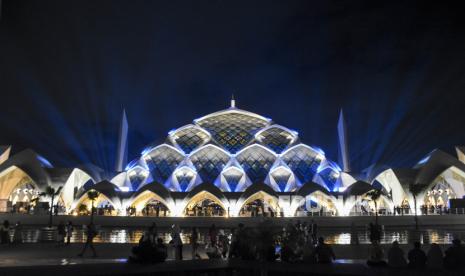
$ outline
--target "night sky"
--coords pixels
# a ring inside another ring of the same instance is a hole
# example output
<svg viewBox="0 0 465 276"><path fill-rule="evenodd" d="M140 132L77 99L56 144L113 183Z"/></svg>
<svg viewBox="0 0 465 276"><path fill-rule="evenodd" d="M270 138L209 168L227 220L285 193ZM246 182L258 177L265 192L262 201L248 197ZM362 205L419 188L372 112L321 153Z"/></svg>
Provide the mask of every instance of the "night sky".
<svg viewBox="0 0 465 276"><path fill-rule="evenodd" d="M92 163L107 169L113 169L119 120L122 109L126 108L129 124L129 159L136 158L147 144L164 141L169 130L191 123L193 119L228 107L231 94L235 95L238 107L271 118L277 123L298 131L303 142L321 147L329 158L337 160L337 136L336 127L339 109L343 108L348 122L349 140L352 167L358 171L373 163L410 167L436 147L453 153L454 145L465 145L465 38L464 9L449 3L441 6L412 1L100 1L24 1L4 0L0 25L0 145L12 145L15 152L25 148L32 148L47 158L56 166L71 166L83 163Z"/></svg>

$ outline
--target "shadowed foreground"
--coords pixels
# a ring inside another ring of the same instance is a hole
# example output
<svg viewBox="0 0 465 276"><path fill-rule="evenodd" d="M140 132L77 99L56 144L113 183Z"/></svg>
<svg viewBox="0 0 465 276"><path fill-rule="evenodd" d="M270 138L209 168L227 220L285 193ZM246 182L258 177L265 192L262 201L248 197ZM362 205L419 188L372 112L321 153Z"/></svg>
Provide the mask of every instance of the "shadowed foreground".
<svg viewBox="0 0 465 276"><path fill-rule="evenodd" d="M62 246L58 247L54 244L28 244L0 246L0 275L64 275L68 276L77 275L197 275L238 275L242 276L253 275L353 275L393 275L397 276L408 275L465 275L465 271L427 270L393 269L368 267L364 260L368 250L368 246L335 246L334 249L339 259L332 265L317 264L291 264L278 262L270 263L235 260L194 260L172 261L173 254L172 249L168 250L170 260L164 263L149 265L129 264L125 263L133 244L97 244L96 247L99 258L79 258L75 256L80 250L83 244L73 244L69 246ZM186 259L191 259L189 246L185 246L184 253ZM203 259L207 257L202 249L200 253Z"/></svg>
<svg viewBox="0 0 465 276"><path fill-rule="evenodd" d="M65 275L69 276L76 275L170 275L174 276L181 275L238 275L242 276L255 275L341 275L374 275L378 276L389 275L394 275L399 276L406 275L410 276L415 275L430 276L437 275L464 275L465 271L423 270L376 268L366 266L363 262L339 262L331 264L295 264L254 262L237 260L187 260L185 261L168 261L164 263L149 265L144 265L121 263L106 263L70 264L39 266L5 267L0 268L0 275L7 275L15 276L26 275Z"/></svg>

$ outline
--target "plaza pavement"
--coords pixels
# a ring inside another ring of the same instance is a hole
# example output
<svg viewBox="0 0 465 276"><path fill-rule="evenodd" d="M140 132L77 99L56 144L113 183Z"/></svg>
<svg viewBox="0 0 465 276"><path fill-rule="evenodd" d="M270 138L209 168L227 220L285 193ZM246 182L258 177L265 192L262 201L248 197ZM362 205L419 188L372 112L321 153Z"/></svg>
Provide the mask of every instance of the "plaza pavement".
<svg viewBox="0 0 465 276"><path fill-rule="evenodd" d="M68 246L58 245L51 243L33 243L29 244L22 244L0 245L0 267L5 266L19 266L31 264L38 265L42 263L46 264L50 262L55 263L69 262L86 263L105 262L115 263L124 262L131 253L131 248L135 245L123 243L118 244L98 243L94 244L98 255L97 258L92 258L92 253L89 248L83 258L77 257L77 254L82 250L83 244L72 244ZM344 262L356 260L366 260L369 253L369 245L332 245L333 249L338 259L346 260ZM183 245L183 251L184 259L191 260L191 245ZM174 259L173 248L168 245L168 259ZM201 245L199 252L203 259L207 259L204 249ZM401 245L406 255L412 245ZM388 249L389 245L382 245L386 254ZM428 244L422 247L425 251L429 249ZM442 247L444 251L448 245Z"/></svg>

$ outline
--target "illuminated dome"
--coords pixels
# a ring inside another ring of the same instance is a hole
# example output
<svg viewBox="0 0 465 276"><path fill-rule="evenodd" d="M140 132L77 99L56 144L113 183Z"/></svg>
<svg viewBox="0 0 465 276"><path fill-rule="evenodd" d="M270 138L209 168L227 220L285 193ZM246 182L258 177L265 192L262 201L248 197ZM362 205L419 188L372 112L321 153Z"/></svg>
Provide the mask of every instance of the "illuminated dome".
<svg viewBox="0 0 465 276"><path fill-rule="evenodd" d="M317 148L306 145L300 142L298 133L283 126L276 124L270 119L251 112L238 109L233 104L230 108L201 117L189 124L169 132L167 139L163 144L153 147L146 148L142 153L141 158L133 161L127 167L132 189L138 189L145 183L156 182L161 183L172 191L188 192L198 185L205 183L213 184L224 192L242 192L248 187L257 183L269 185L275 192L287 192L294 191L307 182L314 182L320 185L328 191L337 191L339 184L340 169L336 164L326 159L323 151Z"/></svg>

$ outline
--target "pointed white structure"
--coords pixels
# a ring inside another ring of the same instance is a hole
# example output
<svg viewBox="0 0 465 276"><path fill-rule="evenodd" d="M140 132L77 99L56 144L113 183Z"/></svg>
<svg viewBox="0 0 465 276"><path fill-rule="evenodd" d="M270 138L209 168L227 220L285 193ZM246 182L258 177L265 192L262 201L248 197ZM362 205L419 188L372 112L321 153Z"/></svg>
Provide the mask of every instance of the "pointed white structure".
<svg viewBox="0 0 465 276"><path fill-rule="evenodd" d="M117 151L115 169L118 172L124 171L123 170L127 163L127 149L128 143L127 139L128 133L128 124L125 109L123 109L122 115L120 123Z"/></svg>
<svg viewBox="0 0 465 276"><path fill-rule="evenodd" d="M465 147L463 146L457 146L455 147L458 159L462 162L465 163Z"/></svg>
<svg viewBox="0 0 465 276"><path fill-rule="evenodd" d="M232 94L231 99L231 103L230 108L236 108L235 97L234 99L234 94Z"/></svg>
<svg viewBox="0 0 465 276"><path fill-rule="evenodd" d="M1 164L6 161L9 157L10 156L11 146L0 146L0 164Z"/></svg>
<svg viewBox="0 0 465 276"><path fill-rule="evenodd" d="M349 156L348 149L347 133L345 119L344 120L343 110L341 109L338 122L337 128L338 132L339 152L339 164L341 165L344 172L349 172L350 170Z"/></svg>

